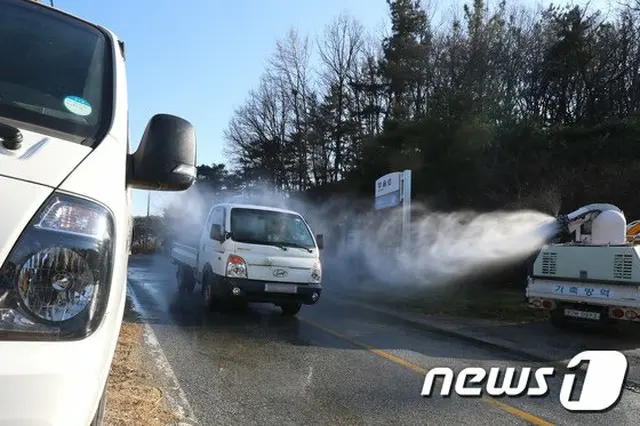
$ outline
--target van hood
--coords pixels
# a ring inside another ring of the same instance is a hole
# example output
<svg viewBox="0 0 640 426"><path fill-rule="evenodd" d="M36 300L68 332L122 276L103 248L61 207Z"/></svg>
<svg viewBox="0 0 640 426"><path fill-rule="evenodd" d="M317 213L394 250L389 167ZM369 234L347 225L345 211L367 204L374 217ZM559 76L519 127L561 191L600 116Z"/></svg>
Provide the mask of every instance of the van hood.
<svg viewBox="0 0 640 426"><path fill-rule="evenodd" d="M40 207L52 193L53 189L45 186L6 177L0 176L0 194L2 194L2 203L0 203L0 216L2 219L0 222L0 265L2 264L22 232L32 218L36 213Z"/></svg>
<svg viewBox="0 0 640 426"><path fill-rule="evenodd" d="M10 177L47 186L53 188L58 187L63 181L91 152L92 148L75 143L33 132L24 129L20 129L23 136L23 141L20 148L14 151L8 150L0 143L0 176Z"/></svg>

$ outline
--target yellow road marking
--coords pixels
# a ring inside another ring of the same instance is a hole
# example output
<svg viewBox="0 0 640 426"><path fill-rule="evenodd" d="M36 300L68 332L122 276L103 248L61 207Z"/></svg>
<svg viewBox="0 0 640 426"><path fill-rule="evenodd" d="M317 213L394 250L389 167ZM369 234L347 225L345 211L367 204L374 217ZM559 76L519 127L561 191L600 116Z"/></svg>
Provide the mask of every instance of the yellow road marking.
<svg viewBox="0 0 640 426"><path fill-rule="evenodd" d="M343 340L357 347L359 347L388 360L411 370L423 376L427 374L428 370L418 365L380 349L375 348L365 343L353 339L339 332L319 324L314 321L299 317L300 320L309 324L325 332ZM502 402L490 396L482 395L481 400L486 403L518 417L535 426L554 426L554 424L534 415Z"/></svg>

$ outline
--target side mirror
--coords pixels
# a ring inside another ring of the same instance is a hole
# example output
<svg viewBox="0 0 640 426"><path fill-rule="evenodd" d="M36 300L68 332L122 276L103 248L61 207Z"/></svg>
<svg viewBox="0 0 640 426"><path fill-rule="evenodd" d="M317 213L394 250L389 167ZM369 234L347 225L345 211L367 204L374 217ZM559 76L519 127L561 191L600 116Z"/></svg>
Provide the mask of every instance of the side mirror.
<svg viewBox="0 0 640 426"><path fill-rule="evenodd" d="M316 242L319 250L322 250L324 247L323 238L323 234L317 234L316 237Z"/></svg>
<svg viewBox="0 0 640 426"><path fill-rule="evenodd" d="M197 171L195 166L196 162L196 135L193 126L187 121L179 117L167 114L157 114L152 117L146 127L139 146L135 153L129 155L127 169L127 185L137 189L168 191L182 191L188 189L195 182Z"/></svg>
<svg viewBox="0 0 640 426"><path fill-rule="evenodd" d="M213 224L210 231L210 239L222 242L224 239L224 237L222 233L222 229L221 225L217 224Z"/></svg>

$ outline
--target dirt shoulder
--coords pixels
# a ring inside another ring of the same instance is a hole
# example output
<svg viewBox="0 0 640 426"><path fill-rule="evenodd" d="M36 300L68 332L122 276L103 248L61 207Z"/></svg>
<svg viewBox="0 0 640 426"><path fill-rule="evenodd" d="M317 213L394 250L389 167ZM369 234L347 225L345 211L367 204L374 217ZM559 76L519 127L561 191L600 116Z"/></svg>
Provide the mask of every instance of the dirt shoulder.
<svg viewBox="0 0 640 426"><path fill-rule="evenodd" d="M143 333L143 324L130 320L131 314L128 312L122 325L107 387L106 416L105 426L164 426L178 423L179 417L168 408L165 392L154 379L153 363L147 359L149 355L144 346Z"/></svg>

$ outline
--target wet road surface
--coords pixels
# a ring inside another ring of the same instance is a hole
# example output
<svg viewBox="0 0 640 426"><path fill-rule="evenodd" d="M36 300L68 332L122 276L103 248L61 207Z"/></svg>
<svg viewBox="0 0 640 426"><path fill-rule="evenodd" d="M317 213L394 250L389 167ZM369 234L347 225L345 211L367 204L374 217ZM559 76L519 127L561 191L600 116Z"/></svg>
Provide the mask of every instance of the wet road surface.
<svg viewBox="0 0 640 426"><path fill-rule="evenodd" d="M331 296L331 289L326 290L318 305L303 307L297 318L283 317L276 306L252 304L246 311L233 313L207 313L200 303L198 287L191 296L178 296L174 267L165 256L131 257L129 267L129 285L135 296L142 318L151 325L166 356L197 418L202 425L466 425L513 425L524 424L547 425L601 424L636 425L640 394L625 392L618 406L606 414L578 414L565 411L558 399L562 375L549 380L550 395L543 398L449 398L420 396L426 372L431 368L446 366L458 371L466 367L540 366L506 354L433 333L399 320L395 321Z"/></svg>

